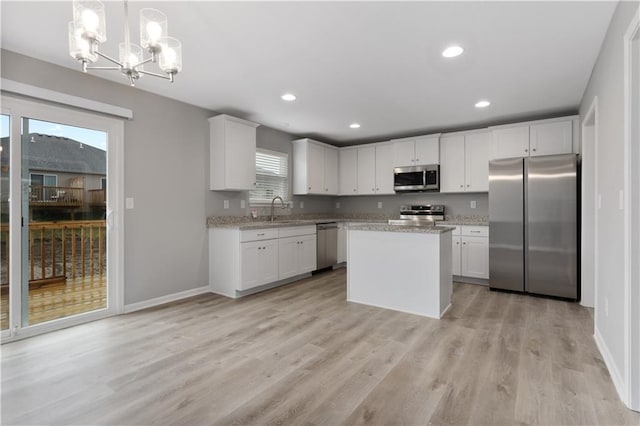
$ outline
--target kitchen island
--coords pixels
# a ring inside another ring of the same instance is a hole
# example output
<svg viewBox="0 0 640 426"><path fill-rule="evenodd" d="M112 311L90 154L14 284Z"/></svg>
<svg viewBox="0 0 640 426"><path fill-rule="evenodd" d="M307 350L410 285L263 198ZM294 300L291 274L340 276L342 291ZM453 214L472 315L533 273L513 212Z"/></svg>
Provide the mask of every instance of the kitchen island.
<svg viewBox="0 0 640 426"><path fill-rule="evenodd" d="M452 283L452 244L451 229L439 226L421 227L380 224L358 224L348 226L348 237L347 301L355 302L439 319L451 305Z"/></svg>

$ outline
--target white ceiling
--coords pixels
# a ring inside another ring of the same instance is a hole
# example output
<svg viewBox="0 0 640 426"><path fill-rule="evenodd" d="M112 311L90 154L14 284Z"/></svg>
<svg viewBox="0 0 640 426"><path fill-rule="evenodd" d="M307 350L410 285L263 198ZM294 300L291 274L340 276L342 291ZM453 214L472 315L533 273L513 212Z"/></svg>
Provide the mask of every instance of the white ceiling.
<svg viewBox="0 0 640 426"><path fill-rule="evenodd" d="M616 2L316 2L248 3L244 2L130 2L133 39L137 42L139 8L155 7L168 14L170 34L183 42L183 71L174 85L148 76L139 81L136 87L216 111L233 114L287 132L339 144L381 140L392 136L417 134L426 131L461 128L525 117L539 116L577 110L611 18ZM77 70L80 66L67 54L67 22L71 20L71 2L2 1L1 47ZM123 40L123 2L107 2L107 40L101 51L117 57L117 44ZM462 57L446 60L440 52L454 42L466 48ZM103 70L102 77L128 84L117 72ZM493 105L481 111L473 107L476 101L487 98ZM299 99L287 104L279 98L285 92L293 92ZM357 121L363 126L355 131L348 126Z"/></svg>

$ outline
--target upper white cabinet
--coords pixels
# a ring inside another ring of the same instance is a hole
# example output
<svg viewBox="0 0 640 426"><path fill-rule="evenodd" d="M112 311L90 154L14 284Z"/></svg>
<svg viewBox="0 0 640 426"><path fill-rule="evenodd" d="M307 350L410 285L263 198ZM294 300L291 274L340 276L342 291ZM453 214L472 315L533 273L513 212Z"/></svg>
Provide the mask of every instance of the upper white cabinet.
<svg viewBox="0 0 640 426"><path fill-rule="evenodd" d="M256 138L256 128L260 125L224 114L210 118L210 190L230 190L241 191L254 189L256 181L255 172Z"/></svg>
<svg viewBox="0 0 640 426"><path fill-rule="evenodd" d="M578 122L574 116L561 118L514 124L514 125L499 126L491 128L492 132L492 140L491 159L521 157L551 155L576 152L574 140L578 138L573 126Z"/></svg>
<svg viewBox="0 0 640 426"><path fill-rule="evenodd" d="M393 186L393 145L389 143L380 143L363 146L344 148L340 149L339 168L339 195L370 195L395 194Z"/></svg>
<svg viewBox="0 0 640 426"><path fill-rule="evenodd" d="M293 140L293 192L297 195L313 194L330 195L338 195L338 148L319 142L309 139Z"/></svg>
<svg viewBox="0 0 640 426"><path fill-rule="evenodd" d="M460 133L444 135L440 138L440 154L441 158L440 171L440 192L488 192L488 170L489 154L491 143L491 132L473 132L468 134Z"/></svg>
<svg viewBox="0 0 640 426"><path fill-rule="evenodd" d="M342 148L339 152L339 188L338 195L357 195L357 171L358 153L357 148L353 147L354 148Z"/></svg>
<svg viewBox="0 0 640 426"><path fill-rule="evenodd" d="M393 146L393 166L397 167L432 164L440 164L440 159L439 134L433 135L416 137L399 139L392 140Z"/></svg>

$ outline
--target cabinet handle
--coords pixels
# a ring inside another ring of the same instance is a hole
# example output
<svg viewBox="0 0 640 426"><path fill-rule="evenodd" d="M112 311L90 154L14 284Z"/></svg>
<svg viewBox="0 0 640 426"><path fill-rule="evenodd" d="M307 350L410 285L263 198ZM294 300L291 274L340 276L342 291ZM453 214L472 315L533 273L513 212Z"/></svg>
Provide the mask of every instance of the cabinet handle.
<svg viewBox="0 0 640 426"><path fill-rule="evenodd" d="M460 185L461 188L465 187L463 186L465 185Z"/></svg>
<svg viewBox="0 0 640 426"><path fill-rule="evenodd" d="M418 158L415 159L416 163L417 162L421 160Z"/></svg>
<svg viewBox="0 0 640 426"><path fill-rule="evenodd" d="M466 242L463 242L463 245L466 245Z"/></svg>
<svg viewBox="0 0 640 426"><path fill-rule="evenodd" d="M308 187L308 190L311 190L311 187Z"/></svg>
<svg viewBox="0 0 640 426"><path fill-rule="evenodd" d="M253 186L256 186L258 184L255 182L254 181Z"/></svg>
<svg viewBox="0 0 640 426"><path fill-rule="evenodd" d="M467 184L466 186L469 187L471 185Z"/></svg>
<svg viewBox="0 0 640 426"><path fill-rule="evenodd" d="M267 249L265 248L267 247L262 247L263 250Z"/></svg>
<svg viewBox="0 0 640 426"><path fill-rule="evenodd" d="M258 233L257 236L263 236L266 234L262 233Z"/></svg>
<svg viewBox="0 0 640 426"><path fill-rule="evenodd" d="M459 245L459 242L456 242L456 245Z"/></svg>
<svg viewBox="0 0 640 426"><path fill-rule="evenodd" d="M357 192L357 188L356 190L355 187L353 191L356 192Z"/></svg>
<svg viewBox="0 0 640 426"><path fill-rule="evenodd" d="M524 152L528 152L528 149L524 149Z"/></svg>
<svg viewBox="0 0 640 426"><path fill-rule="evenodd" d="M379 191L379 188L376 188L376 191Z"/></svg>
<svg viewBox="0 0 640 426"><path fill-rule="evenodd" d="M533 148L533 151L536 152L536 148Z"/></svg>
<svg viewBox="0 0 640 426"><path fill-rule="evenodd" d="M480 233L480 231L476 231L472 230L469 232L474 233Z"/></svg>

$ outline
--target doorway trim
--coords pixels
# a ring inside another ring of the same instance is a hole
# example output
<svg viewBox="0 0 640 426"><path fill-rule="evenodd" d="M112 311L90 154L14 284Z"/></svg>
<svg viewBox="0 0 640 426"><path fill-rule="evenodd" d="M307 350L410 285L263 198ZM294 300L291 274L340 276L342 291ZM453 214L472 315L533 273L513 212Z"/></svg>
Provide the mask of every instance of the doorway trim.
<svg viewBox="0 0 640 426"><path fill-rule="evenodd" d="M589 206L582 205L582 225L581 227L583 235L587 232L593 232L593 246L591 249L593 253L592 271L591 278L593 285L591 297L592 301L582 305L594 308L597 306L597 288L598 266L595 260L598 259L598 212L599 208L598 197L598 164L597 160L598 138L598 123L599 119L598 108L598 96L595 96L586 114L581 125L581 136L582 168L583 174L582 185L583 201L587 198L583 195L590 190L593 203ZM585 169L591 169L593 172L593 186L585 185L584 173ZM584 213L588 211L593 211L593 227L589 226L584 220ZM586 275L583 270L589 266L589 262L585 262L584 259L581 263L582 267L581 275L583 282ZM582 243L581 252L584 254L586 250L584 245L585 237L581 238ZM594 330L597 323L596 319L597 311L594 311ZM588 154L585 162L585 152L590 153L591 159Z"/></svg>
<svg viewBox="0 0 640 426"><path fill-rule="evenodd" d="M51 321L23 328L17 328L18 319L21 314L21 308L15 286L11 288L10 329L9 336L2 335L2 343L8 342L70 326L118 314L123 312L124 290L124 219L123 215L124 199L124 121L97 114L8 95L4 92L2 96L3 112L8 111L11 116L11 139L21 141L20 117L28 117L82 127L88 127L104 131L108 134L107 175L110 181L107 193L107 228L113 242L107 248L109 258L108 269L109 303L106 309ZM10 254L18 251L21 232L21 205L13 201L10 206L11 212L10 235ZM21 167L11 167L11 176L10 195L12 200L19 200L21 191ZM20 256L11 255L10 286L16 281L17 272L20 268ZM13 158L21 155L20 144L16 144L11 151L11 165L20 163Z"/></svg>
<svg viewBox="0 0 640 426"><path fill-rule="evenodd" d="M640 172L638 168L640 160L640 80L640 9L638 7L624 36L624 83L625 93L624 116L624 152L625 156L624 179L624 192L626 196L624 202L625 224L625 275L624 279L626 304L625 309L625 343L626 403L629 408L640 412L640 227L637 222L640 217Z"/></svg>

